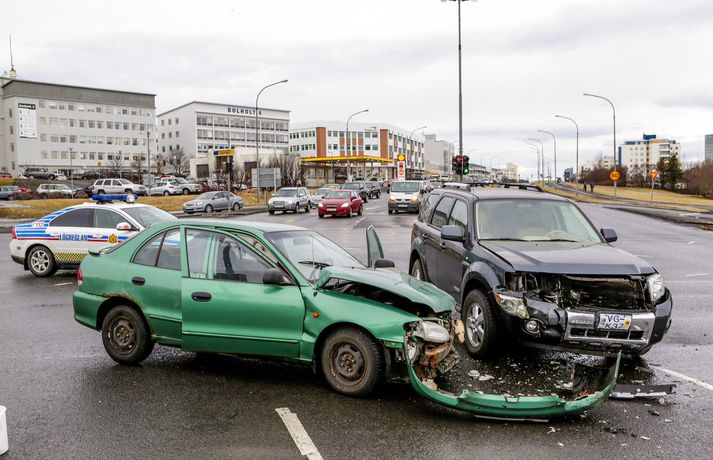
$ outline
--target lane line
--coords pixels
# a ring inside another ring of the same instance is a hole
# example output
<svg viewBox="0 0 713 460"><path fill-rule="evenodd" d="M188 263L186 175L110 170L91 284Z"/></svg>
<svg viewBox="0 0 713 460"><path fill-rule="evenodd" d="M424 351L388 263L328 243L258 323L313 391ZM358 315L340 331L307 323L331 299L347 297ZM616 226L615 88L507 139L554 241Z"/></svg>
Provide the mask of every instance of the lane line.
<svg viewBox="0 0 713 460"><path fill-rule="evenodd" d="M300 451L301 455L306 456L310 460L322 460L322 457L301 423L296 414L291 412L287 407L275 409L288 430L293 440Z"/></svg>
<svg viewBox="0 0 713 460"><path fill-rule="evenodd" d="M709 274L707 273L697 273L693 274L687 274L684 276L688 277L691 277L706 276Z"/></svg>
<svg viewBox="0 0 713 460"><path fill-rule="evenodd" d="M713 392L713 385L678 372L661 367L658 367L658 369L669 375L673 376L678 377L689 382L707 389Z"/></svg>
<svg viewBox="0 0 713 460"><path fill-rule="evenodd" d="M73 282L66 282L64 283L57 283L53 285L55 286L62 286L74 284Z"/></svg>

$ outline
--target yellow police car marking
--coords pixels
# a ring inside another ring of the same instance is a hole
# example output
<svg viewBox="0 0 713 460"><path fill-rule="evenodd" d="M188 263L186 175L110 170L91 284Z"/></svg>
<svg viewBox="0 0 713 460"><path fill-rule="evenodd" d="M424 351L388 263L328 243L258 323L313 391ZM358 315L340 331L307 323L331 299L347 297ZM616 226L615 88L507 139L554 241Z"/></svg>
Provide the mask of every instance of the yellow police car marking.
<svg viewBox="0 0 713 460"><path fill-rule="evenodd" d="M117 235L113 234L109 236L108 241L108 242L113 244L117 243L118 239Z"/></svg>
<svg viewBox="0 0 713 460"><path fill-rule="evenodd" d="M55 259L60 262L81 262L86 254L78 253L54 253Z"/></svg>

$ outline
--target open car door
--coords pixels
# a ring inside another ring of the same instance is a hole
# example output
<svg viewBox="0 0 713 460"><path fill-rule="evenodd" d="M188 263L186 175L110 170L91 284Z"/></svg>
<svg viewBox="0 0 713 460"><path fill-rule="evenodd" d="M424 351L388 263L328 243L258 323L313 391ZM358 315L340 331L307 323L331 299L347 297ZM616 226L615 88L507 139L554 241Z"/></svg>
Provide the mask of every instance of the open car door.
<svg viewBox="0 0 713 460"><path fill-rule="evenodd" d="M368 267L373 268L376 261L384 257L382 246L378 236L373 225L371 225L367 228L366 233L367 246L368 264L367 262Z"/></svg>

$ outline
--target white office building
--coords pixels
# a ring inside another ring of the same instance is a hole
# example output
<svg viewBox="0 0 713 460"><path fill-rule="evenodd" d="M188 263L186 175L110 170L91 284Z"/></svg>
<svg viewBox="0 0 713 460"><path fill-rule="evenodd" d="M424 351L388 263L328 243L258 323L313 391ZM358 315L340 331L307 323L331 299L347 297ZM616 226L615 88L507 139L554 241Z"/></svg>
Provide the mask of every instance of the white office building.
<svg viewBox="0 0 713 460"><path fill-rule="evenodd" d="M706 136L705 134L704 155L704 161L709 162L713 162L713 134L707 134Z"/></svg>
<svg viewBox="0 0 713 460"><path fill-rule="evenodd" d="M680 156L680 145L676 140L670 139L659 139L655 134L649 135L644 134L641 140L626 141L620 148L621 165L627 167L630 173L637 169L646 175L653 169L654 169L660 158L669 158L674 155Z"/></svg>
<svg viewBox="0 0 713 460"><path fill-rule="evenodd" d="M424 169L433 174L450 174L452 169L452 160L455 154L454 144L445 140L438 140L436 134L428 134L424 136Z"/></svg>
<svg viewBox="0 0 713 460"><path fill-rule="evenodd" d="M193 176L199 178L209 178L216 169L224 170L227 157L213 157L214 150L227 149L234 149L234 162L244 164L248 170L256 166L256 116L259 121L260 151L261 162L270 156L288 153L289 140L288 136L290 111L286 110L259 108L256 113L255 107L193 101L158 115L158 127L157 131L159 152L170 161L170 157L180 148L190 160L190 171Z"/></svg>
<svg viewBox="0 0 713 460"><path fill-rule="evenodd" d="M151 94L12 79L0 79L0 170L15 175L21 174L26 167L45 167L51 170L69 174L71 169L75 171L102 168L128 171L135 170L140 160L143 165L142 170L146 170L148 148L154 149L155 95Z"/></svg>

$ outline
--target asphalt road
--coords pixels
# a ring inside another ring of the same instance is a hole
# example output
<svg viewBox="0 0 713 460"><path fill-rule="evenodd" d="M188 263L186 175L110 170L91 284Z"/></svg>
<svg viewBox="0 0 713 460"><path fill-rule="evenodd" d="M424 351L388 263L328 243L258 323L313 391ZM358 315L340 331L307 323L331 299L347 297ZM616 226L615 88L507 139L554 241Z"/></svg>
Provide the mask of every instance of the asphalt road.
<svg viewBox="0 0 713 460"><path fill-rule="evenodd" d="M572 458L713 457L713 391L704 385L713 383L711 291L713 284L713 233L596 206L583 207L599 227L616 227L620 240L615 245L650 260L661 272L674 297L674 321L668 336L647 355L648 373L625 368L623 379L678 383L677 393L661 401L607 401L590 413L577 418L549 423L508 423L477 419L427 402L405 385L384 385L372 399L353 399L335 394L314 377L310 369L284 363L186 353L166 347L157 347L151 357L138 367L117 366L104 352L99 334L76 323L72 318L71 295L76 285L74 273L61 273L49 279L37 279L10 260L8 250L9 235L0 235L0 361L0 405L7 406L10 451L2 459L37 458L148 458L302 458L276 408L288 407L297 416L323 458ZM406 270L412 215L388 216L385 198L369 201L364 217L318 219L316 213L279 215L258 214L239 219L279 221L310 227L330 237L362 259L366 258L364 229L371 224L376 227L388 258ZM529 355L505 357L510 363L550 362L550 355ZM666 374L668 369L702 381L697 385ZM462 373L479 364L471 362L457 370Z"/></svg>

